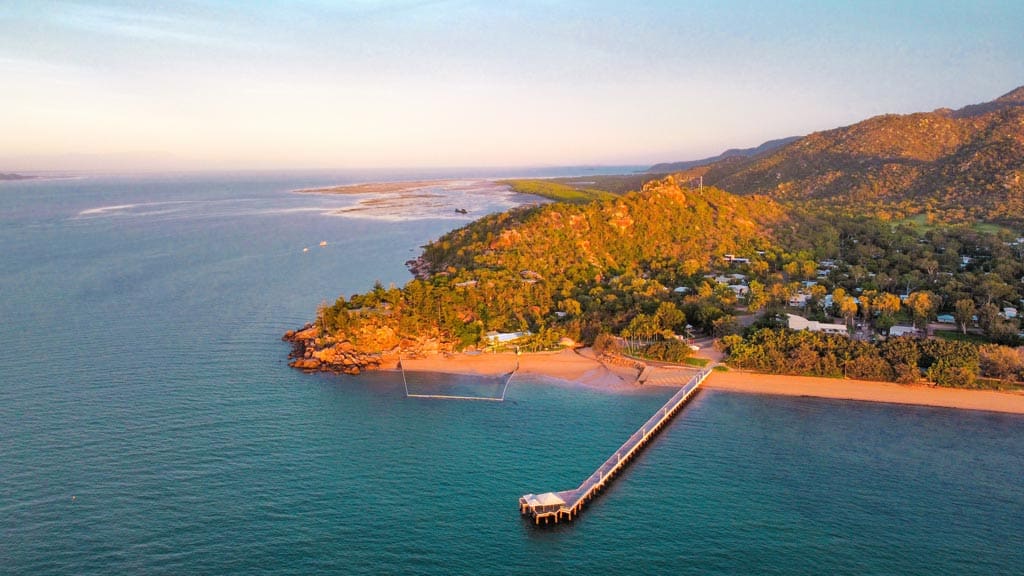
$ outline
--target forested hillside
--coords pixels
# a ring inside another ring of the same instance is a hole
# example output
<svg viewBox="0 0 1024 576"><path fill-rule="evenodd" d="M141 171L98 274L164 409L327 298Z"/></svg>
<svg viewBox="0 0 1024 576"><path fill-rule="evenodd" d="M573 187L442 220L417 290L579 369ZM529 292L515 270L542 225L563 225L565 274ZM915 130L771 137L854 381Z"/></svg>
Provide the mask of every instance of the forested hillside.
<svg viewBox="0 0 1024 576"><path fill-rule="evenodd" d="M921 214L952 222L983 220L1018 224L1024 222L1024 88L1019 88L992 102L966 107L957 111L942 109L925 113L880 116L846 127L815 133L775 150L746 159L732 159L704 168L705 182L738 194L765 194L782 201L797 201L853 214L878 213L884 218L900 218Z"/></svg>
<svg viewBox="0 0 1024 576"><path fill-rule="evenodd" d="M647 184L643 191L585 204L554 203L491 215L450 233L427 246L416 268L419 276L401 288L380 286L321 307L316 325L321 349L340 344L367 352L384 352L397 349L450 349L485 345L487 331L530 333L518 345L536 348L554 347L562 337L590 343L601 332L630 334L646 337L683 331L687 321L711 332L737 301L734 292L700 278L714 258L733 252L752 253L771 249L773 226L787 221L782 209L770 199L737 197L713 188L686 190L671 177ZM686 298L671 288L682 285L695 287Z"/></svg>

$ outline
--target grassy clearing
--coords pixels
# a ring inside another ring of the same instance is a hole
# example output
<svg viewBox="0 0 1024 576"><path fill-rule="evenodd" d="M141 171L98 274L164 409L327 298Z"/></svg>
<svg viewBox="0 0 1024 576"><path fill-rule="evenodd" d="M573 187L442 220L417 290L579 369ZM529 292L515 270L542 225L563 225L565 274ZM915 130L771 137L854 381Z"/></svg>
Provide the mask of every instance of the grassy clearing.
<svg viewBox="0 0 1024 576"><path fill-rule="evenodd" d="M983 336L978 334L968 333L966 335L959 331L953 330L936 330L933 335L937 338L954 341L963 341L978 344L986 344L990 341Z"/></svg>
<svg viewBox="0 0 1024 576"><path fill-rule="evenodd" d="M544 179L514 179L497 181L513 188L517 192L541 196L558 202L575 203L580 204L598 200L611 198L642 189L647 182L663 178L667 174L643 174L603 175L593 175Z"/></svg>
<svg viewBox="0 0 1024 576"><path fill-rule="evenodd" d="M541 196L559 202L581 204L603 199L615 197L613 193L602 190L587 188L580 188L549 180L503 180L498 182L509 186L516 192Z"/></svg>
<svg viewBox="0 0 1024 576"><path fill-rule="evenodd" d="M975 388L980 389L1004 391L1015 391L1024 389L1024 383L1016 382L1012 382L989 378L978 378L975 382Z"/></svg>
<svg viewBox="0 0 1024 576"><path fill-rule="evenodd" d="M1003 226L997 224L985 222L977 222L972 225L973 229L982 233L997 234L1004 231L1011 232L1013 231Z"/></svg>
<svg viewBox="0 0 1024 576"><path fill-rule="evenodd" d="M928 232L935 229L942 224L929 222L927 214L918 214L911 217L900 220L895 220L891 223L893 228L901 224L906 224L913 225L919 235L923 235ZM1013 230L1002 225L989 222L976 221L970 224L970 228L977 232L986 234L1013 233Z"/></svg>

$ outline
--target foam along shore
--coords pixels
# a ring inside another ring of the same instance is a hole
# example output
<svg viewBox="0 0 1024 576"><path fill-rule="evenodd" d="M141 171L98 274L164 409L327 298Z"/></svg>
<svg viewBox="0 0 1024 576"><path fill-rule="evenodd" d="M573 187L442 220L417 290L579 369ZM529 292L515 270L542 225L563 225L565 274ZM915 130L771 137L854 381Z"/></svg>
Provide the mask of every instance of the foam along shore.
<svg viewBox="0 0 1024 576"><path fill-rule="evenodd" d="M773 375L730 370L726 372L713 372L704 383L705 388L745 393L813 397L916 405L1024 414L1024 393L937 387L925 385L908 385L895 383L780 375Z"/></svg>
<svg viewBox="0 0 1024 576"><path fill-rule="evenodd" d="M489 375L498 375L510 372L518 366L518 374L558 379L565 382L604 388L635 386L638 372L633 368L602 363L590 349L576 350L564 350L556 352L506 353L497 353L434 355L417 359L402 358L402 363L406 370Z"/></svg>

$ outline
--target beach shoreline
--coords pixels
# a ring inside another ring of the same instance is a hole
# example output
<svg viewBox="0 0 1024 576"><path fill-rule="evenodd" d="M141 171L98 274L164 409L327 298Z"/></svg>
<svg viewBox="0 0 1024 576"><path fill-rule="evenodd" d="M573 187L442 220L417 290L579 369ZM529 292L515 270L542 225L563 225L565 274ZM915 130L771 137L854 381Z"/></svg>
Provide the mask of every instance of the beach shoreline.
<svg viewBox="0 0 1024 576"><path fill-rule="evenodd" d="M1018 414L1024 414L1024 393L949 388L925 385L911 385L882 382L767 374L730 370L712 372L703 385L707 389L737 393L810 397L973 410ZM641 384L637 381L638 371L634 368L601 362L590 348L576 351L513 353L494 353L437 355L424 358L402 360L405 370L496 375L509 373L519 365L517 374L548 378L572 385L622 391L659 384ZM665 375L681 374L693 368L659 367L650 368L648 382L664 382Z"/></svg>
<svg viewBox="0 0 1024 576"><path fill-rule="evenodd" d="M713 372L705 382L706 388L731 392L770 395L798 396L950 408L1020 414L1024 414L1024 394L998 391L940 387L927 385L797 376L764 374L729 370L725 372Z"/></svg>
<svg viewBox="0 0 1024 576"><path fill-rule="evenodd" d="M468 354L439 354L417 359L403 358L402 363L406 370L497 376L517 370L516 374L553 379L568 384L607 389L620 389L635 388L638 371L632 368L606 364L600 361L590 349L566 350L554 352L533 352L517 354L511 352Z"/></svg>

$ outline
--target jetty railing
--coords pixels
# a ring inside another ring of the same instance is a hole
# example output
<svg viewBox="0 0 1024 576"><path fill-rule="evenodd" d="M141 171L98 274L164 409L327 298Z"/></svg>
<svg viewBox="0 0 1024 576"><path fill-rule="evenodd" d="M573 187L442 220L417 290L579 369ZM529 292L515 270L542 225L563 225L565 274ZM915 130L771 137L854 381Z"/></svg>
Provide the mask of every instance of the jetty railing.
<svg viewBox="0 0 1024 576"><path fill-rule="evenodd" d="M575 489L538 495L528 494L520 498L520 513L532 516L536 524L573 520L588 502L597 496L614 478L651 440L655 435L663 429L697 391L700 385L711 371L713 367L707 367L696 374L682 387L653 415L586 479Z"/></svg>

